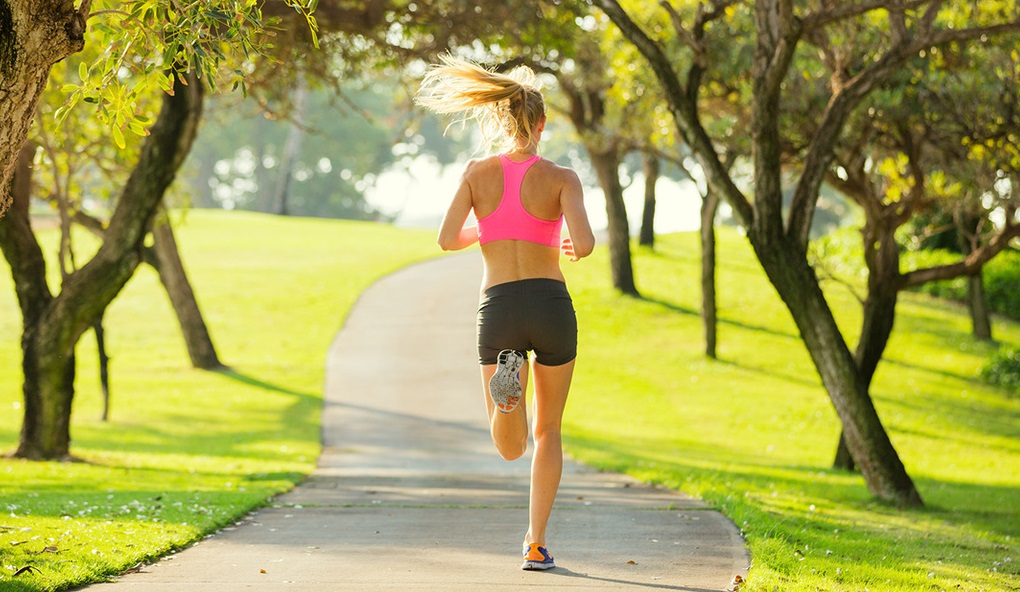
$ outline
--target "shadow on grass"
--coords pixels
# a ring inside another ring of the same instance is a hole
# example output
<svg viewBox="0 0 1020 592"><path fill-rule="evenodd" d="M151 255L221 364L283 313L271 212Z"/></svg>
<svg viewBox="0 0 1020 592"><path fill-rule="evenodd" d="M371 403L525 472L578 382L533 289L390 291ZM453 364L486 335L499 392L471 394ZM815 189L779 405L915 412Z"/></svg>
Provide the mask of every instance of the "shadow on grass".
<svg viewBox="0 0 1020 592"><path fill-rule="evenodd" d="M240 459L275 461L279 459L279 448L269 444L283 440L319 441L319 416L323 403L322 397L315 393L299 391L232 370L216 371L223 378L243 384L243 389L233 389L234 404L244 416L243 421L223 419L221 410L210 407L208 415L197 409L178 409L162 410L150 417L121 418L115 416L111 422L78 426L74 429L72 447L96 452L159 454L233 457ZM254 400L265 392L278 393L291 399L279 408L246 407L243 399Z"/></svg>
<svg viewBox="0 0 1020 592"><path fill-rule="evenodd" d="M1010 554L1000 541L1016 536L1020 523L1012 500L1020 499L1020 486L956 482L921 477L914 480L928 506L904 511L877 501L869 494L861 475L814 466L783 466L740 460L726 452L694 448L666 457L658 440L630 435L622 442L612 442L599 435L565 434L567 451L596 468L626 473L643 480L652 477L657 484L698 494L743 528L753 554L767 544L768 569L794 577L806 569L835 575L836 568L883 557L881 565L867 566L876 581L885 581L882 568L909 572L948 569L955 563L963 573L997 576L987 572L992 562ZM806 568L801 560L810 559Z"/></svg>
<svg viewBox="0 0 1020 592"><path fill-rule="evenodd" d="M799 340L799 336L793 333L778 330L761 326L748 324L740 321L729 318L722 317L717 320L719 324L762 333L773 336ZM659 298L647 296L639 296L638 300L659 306L669 311L685 315L700 317L701 312L690 307L685 306Z"/></svg>
<svg viewBox="0 0 1020 592"><path fill-rule="evenodd" d="M913 362L909 362L887 355L882 358L881 363L899 367L920 372L929 373L960 381L978 383L978 377L973 375L966 375L949 371L936 365L929 366L923 365Z"/></svg>
<svg viewBox="0 0 1020 592"><path fill-rule="evenodd" d="M264 381L259 379L239 372L229 367L214 371L219 375L248 385L275 392L300 397L316 397L312 394L298 391Z"/></svg>
<svg viewBox="0 0 1020 592"><path fill-rule="evenodd" d="M816 373L812 375L817 380L811 380L794 375L790 373L784 373L777 370L769 370L759 367L744 364L737 360L730 360L723 358L718 358L714 361L718 363L734 367L751 374L758 374L772 377L787 382L794 383L811 388L823 389L823 386Z"/></svg>

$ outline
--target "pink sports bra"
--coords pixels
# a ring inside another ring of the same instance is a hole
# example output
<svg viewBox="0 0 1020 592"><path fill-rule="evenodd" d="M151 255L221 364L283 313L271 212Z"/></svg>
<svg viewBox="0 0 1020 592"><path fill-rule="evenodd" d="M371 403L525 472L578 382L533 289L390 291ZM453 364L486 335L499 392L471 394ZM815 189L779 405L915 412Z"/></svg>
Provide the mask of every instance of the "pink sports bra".
<svg viewBox="0 0 1020 592"><path fill-rule="evenodd" d="M526 211L521 201L520 190L525 174L531 166L541 158L537 155L522 162L516 162L501 153L499 157L503 174L503 193L498 207L490 214L478 220L479 244L485 244L492 241L513 239L526 241L548 246L559 247L561 240L561 231L563 220L562 214L555 221L538 218Z"/></svg>

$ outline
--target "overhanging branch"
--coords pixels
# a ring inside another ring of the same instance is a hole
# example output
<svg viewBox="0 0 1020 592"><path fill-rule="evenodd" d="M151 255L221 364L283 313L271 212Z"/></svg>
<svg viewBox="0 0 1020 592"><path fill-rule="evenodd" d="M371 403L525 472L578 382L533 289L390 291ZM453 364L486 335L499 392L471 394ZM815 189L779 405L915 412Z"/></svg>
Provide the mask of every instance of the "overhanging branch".
<svg viewBox="0 0 1020 592"><path fill-rule="evenodd" d="M933 281L944 280L976 273L986 263L996 255L1009 246L1011 241L1020 236L1020 225L1012 223L1005 227L987 244L973 251L961 261L951 264L911 271L900 276L900 289L917 286Z"/></svg>
<svg viewBox="0 0 1020 592"><path fill-rule="evenodd" d="M663 88L669 109L681 135L697 157L705 172L708 184L731 205L741 225L750 226L754 216L753 208L728 175L715 150L713 142L701 125L697 115L697 105L692 102L665 54L658 44L648 37L619 4L616 0L594 0L595 4L602 9L648 61Z"/></svg>

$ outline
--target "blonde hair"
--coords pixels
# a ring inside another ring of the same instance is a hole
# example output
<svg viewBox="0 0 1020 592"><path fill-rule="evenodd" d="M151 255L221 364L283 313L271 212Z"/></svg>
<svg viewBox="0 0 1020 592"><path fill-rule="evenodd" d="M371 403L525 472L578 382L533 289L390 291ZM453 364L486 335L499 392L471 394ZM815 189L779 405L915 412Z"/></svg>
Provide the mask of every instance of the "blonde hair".
<svg viewBox="0 0 1020 592"><path fill-rule="evenodd" d="M437 113L446 114L462 113L461 123L475 118L479 124L484 142L506 149L532 145L536 140L536 127L546 111L536 74L527 66L518 66L507 74L489 71L472 62L449 55L440 56L441 63L430 66L415 99L417 103Z"/></svg>

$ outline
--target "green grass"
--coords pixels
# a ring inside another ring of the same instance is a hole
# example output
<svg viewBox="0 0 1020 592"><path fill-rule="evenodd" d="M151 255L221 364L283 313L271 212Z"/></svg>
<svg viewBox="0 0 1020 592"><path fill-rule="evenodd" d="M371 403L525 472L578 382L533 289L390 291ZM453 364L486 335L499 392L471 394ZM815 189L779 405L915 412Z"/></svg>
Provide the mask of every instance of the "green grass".
<svg viewBox="0 0 1020 592"><path fill-rule="evenodd" d="M829 470L840 426L787 313L741 237L721 231L719 282L721 315L719 361L705 359L700 319L699 258L696 235L661 236L656 252L636 251L636 278L645 299L618 297L609 286L606 249L580 264L565 265L581 325L579 360L565 427L569 453L584 462L683 490L720 508L744 531L754 561L746 591L815 591L1020 590L1020 469L1020 400L977 380L978 370L997 346L974 342L964 310L915 294L902 297L895 334L876 376L873 396L894 442L927 505L921 510L900 511L873 501L859 476ZM178 234L184 256L221 355L233 373L191 371L172 315L152 270L143 269L111 307L107 321L113 365L113 420L100 423L94 344L89 335L80 346L73 451L87 463L63 464L0 460L0 590L53 590L101 577L200 537L289 487L312 468L317 453L324 352L363 286L403 262L435 255L431 234L365 224L192 211ZM21 325L6 269L0 272L0 449L14 448L20 420L18 333ZM854 335L860 306L845 289L832 285L830 295L842 326ZM998 322L995 337L1007 344L1020 345L1020 325ZM30 563L42 571L12 579L13 570Z"/></svg>
<svg viewBox="0 0 1020 592"><path fill-rule="evenodd" d="M325 351L359 294L373 280L409 262L437 255L432 232L409 231L373 224L192 211L177 232L183 257L222 361L232 368L226 372L192 371L174 316L154 270L143 266L108 310L105 322L111 363L112 415L109 423L99 421L101 406L94 337L90 331L79 345L71 452L83 463L36 463L0 458L0 589L9 592L61 589L99 579L196 539L235 520L270 497L288 489L313 469L320 448L319 433ZM21 321L6 263L0 259L0 451L14 449L21 420L20 339ZM40 570L14 577L12 573L28 564ZM56 233L46 230L43 238L51 247Z"/></svg>
<svg viewBox="0 0 1020 592"><path fill-rule="evenodd" d="M643 300L617 296L608 287L606 252L602 250L584 264L568 268L581 328L578 364L564 428L568 452L583 462L682 490L703 499L725 512L743 530L754 561L746 591L815 591L1020 590L1020 400L978 380L979 369L997 346L973 341L965 310L914 293L902 296L895 331L871 391L889 434L926 503L925 509L902 511L874 502L860 476L830 469L839 432L838 421L789 315L755 261L744 238L721 231L719 251L719 361L706 359L700 317L699 250L696 233L661 237L654 252L637 250L634 263ZM854 337L860 321L860 305L846 289L833 284L827 291L843 331ZM1020 343L1020 326L1000 321L993 328L998 341Z"/></svg>

